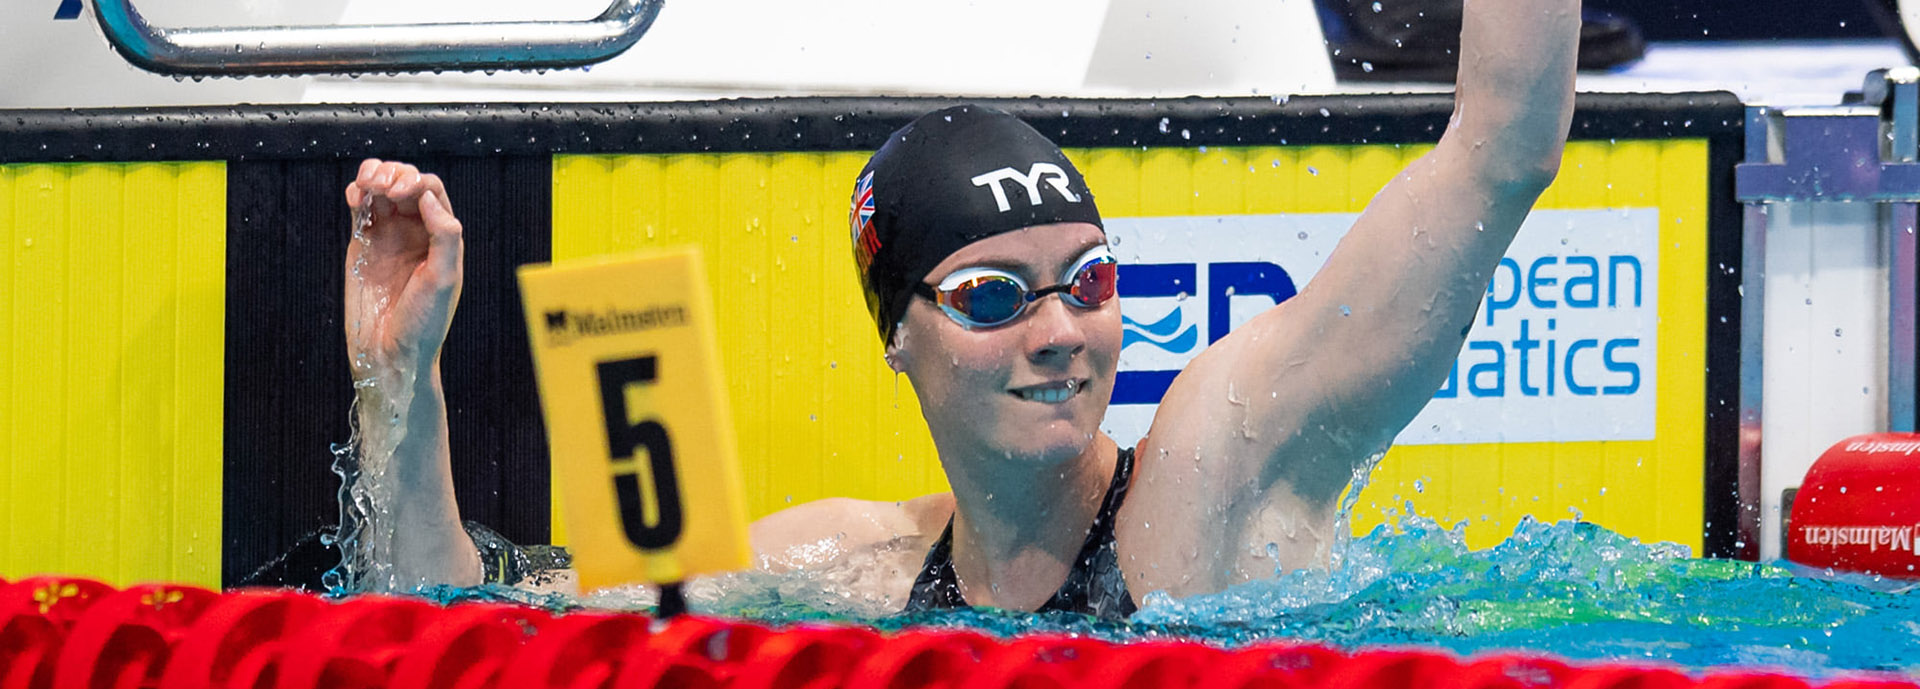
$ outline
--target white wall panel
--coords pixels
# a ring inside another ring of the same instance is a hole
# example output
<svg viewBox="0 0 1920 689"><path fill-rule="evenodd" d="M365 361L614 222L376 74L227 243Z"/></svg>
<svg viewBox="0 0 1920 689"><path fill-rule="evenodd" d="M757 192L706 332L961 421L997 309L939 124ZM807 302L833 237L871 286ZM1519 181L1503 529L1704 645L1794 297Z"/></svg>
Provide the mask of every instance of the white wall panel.
<svg viewBox="0 0 1920 689"><path fill-rule="evenodd" d="M1770 213L1766 239L1762 499L1763 508L1761 558L1779 558L1781 491L1799 484L1808 467L1831 444L1848 436L1886 428L1886 346L1887 272L1876 207L1870 203L1808 202L1775 204Z"/></svg>

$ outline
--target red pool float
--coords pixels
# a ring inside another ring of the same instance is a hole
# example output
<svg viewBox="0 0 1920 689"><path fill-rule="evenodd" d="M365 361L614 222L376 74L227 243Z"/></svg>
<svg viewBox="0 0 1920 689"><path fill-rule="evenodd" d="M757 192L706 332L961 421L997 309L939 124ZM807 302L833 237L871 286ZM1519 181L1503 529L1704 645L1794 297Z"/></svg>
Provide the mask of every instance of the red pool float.
<svg viewBox="0 0 1920 689"><path fill-rule="evenodd" d="M314 596L284 591L241 591L226 594L201 612L189 628L182 631L170 654L158 689L183 689L270 686L272 668L287 640L328 605Z"/></svg>
<svg viewBox="0 0 1920 689"><path fill-rule="evenodd" d="M1041 635L1012 640L988 651L972 672L959 683L960 689L1068 689L1079 686L1079 681L1103 660L1111 644L1084 637Z"/></svg>
<svg viewBox="0 0 1920 689"><path fill-rule="evenodd" d="M1850 437L1832 446L1812 465L1794 499L1787 531L1786 559L1805 565L1907 578L1920 578L1920 488L1920 473L1913 470L1920 457L1920 435L1885 433Z"/></svg>
<svg viewBox="0 0 1920 689"><path fill-rule="evenodd" d="M1445 684L1450 689L1557 689L1564 686L1577 673L1576 669L1561 661L1541 656L1525 654L1497 654L1476 659L1468 663Z"/></svg>
<svg viewBox="0 0 1920 689"><path fill-rule="evenodd" d="M501 687L565 687L583 689L596 689L607 686L620 671L627 649L644 644L652 620L643 616L622 614L576 613L554 618L540 625L518 650L497 678L495 685Z"/></svg>
<svg viewBox="0 0 1920 689"><path fill-rule="evenodd" d="M148 583L104 596L89 606L68 632L57 659L52 680L55 687L144 687L157 685L173 647L199 615L218 600L218 593L202 588Z"/></svg>

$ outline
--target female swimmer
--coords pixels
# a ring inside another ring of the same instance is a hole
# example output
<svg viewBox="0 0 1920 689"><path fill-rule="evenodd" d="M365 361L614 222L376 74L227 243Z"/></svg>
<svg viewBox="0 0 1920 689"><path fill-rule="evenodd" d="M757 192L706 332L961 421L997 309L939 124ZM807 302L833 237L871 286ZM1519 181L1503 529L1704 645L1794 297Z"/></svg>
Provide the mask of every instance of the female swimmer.
<svg viewBox="0 0 1920 689"><path fill-rule="evenodd" d="M912 609L973 604L1025 610L1060 609L1123 618L1150 591L1197 595L1286 569L1325 565L1333 539L1335 502L1359 465L1384 449L1444 380L1501 256L1537 198L1556 175L1572 112L1579 0L1468 0L1455 111L1438 145L1387 184L1303 292L1252 319L1196 357L1170 385L1146 436L1126 450L1099 430L1113 390L1122 330L1113 266L1092 191L1058 148L1020 120L990 109L963 105L926 115L894 134L854 181L852 249L889 365L911 379L952 491L900 503L828 499L786 509L752 525L752 543L767 568L821 567L860 557L873 597ZM348 323L367 316L373 329L350 339L351 354L409 373L404 433L393 462L396 575L403 582L479 583L482 568L454 506L437 359L461 284L460 229L439 180L404 164L369 160L346 192L349 205L375 194L370 241L349 251L348 264L367 258L360 275L398 296L385 312L348 295Z"/></svg>

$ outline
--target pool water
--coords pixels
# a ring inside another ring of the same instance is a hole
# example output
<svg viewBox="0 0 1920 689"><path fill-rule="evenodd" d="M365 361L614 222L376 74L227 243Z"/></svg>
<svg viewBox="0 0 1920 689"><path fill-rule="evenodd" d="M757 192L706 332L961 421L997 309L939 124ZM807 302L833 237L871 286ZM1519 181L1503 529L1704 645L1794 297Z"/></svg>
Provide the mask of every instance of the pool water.
<svg viewBox="0 0 1920 689"><path fill-rule="evenodd" d="M1853 671L1920 671L1920 608L1908 582L1800 569L1787 565L1690 558L1686 547L1644 543L1579 520L1548 523L1526 520L1500 545L1477 551L1465 547L1462 531L1412 517L1341 544L1331 570L1293 572L1212 594L1181 599L1150 593L1139 613L1125 623L1103 622L1077 615L971 610L900 615L874 609L818 574L740 574L690 587L689 599L695 612L782 622L843 620L882 627L967 627L1002 636L1031 632L1074 632L1111 640L1180 637L1233 646L1274 638L1316 641L1344 648L1420 645L1468 654L1507 649L1540 651L1583 660L1659 661L1699 669L1733 666L1770 668L1818 678ZM638 591L601 592L583 599L537 595L499 587L435 592L441 599L511 599L552 608L585 607L630 609L651 604L651 594Z"/></svg>

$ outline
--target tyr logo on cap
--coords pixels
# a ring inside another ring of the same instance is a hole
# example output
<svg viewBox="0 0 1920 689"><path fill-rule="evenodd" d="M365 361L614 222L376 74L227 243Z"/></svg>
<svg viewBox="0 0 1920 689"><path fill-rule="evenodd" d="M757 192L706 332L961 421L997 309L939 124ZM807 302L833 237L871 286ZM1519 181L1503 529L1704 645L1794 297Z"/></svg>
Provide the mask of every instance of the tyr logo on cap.
<svg viewBox="0 0 1920 689"><path fill-rule="evenodd" d="M1058 165L1046 162L1035 162L1025 174L1008 166L970 178L973 185L986 187L992 190L999 212L1007 212L1012 209L1001 182L1008 180L1016 181L1025 189L1030 205L1038 206L1043 204L1039 191L1040 182L1044 181L1058 191L1067 201L1077 203L1082 199L1069 188L1069 179L1065 171Z"/></svg>

